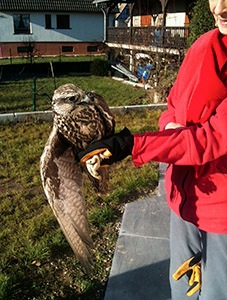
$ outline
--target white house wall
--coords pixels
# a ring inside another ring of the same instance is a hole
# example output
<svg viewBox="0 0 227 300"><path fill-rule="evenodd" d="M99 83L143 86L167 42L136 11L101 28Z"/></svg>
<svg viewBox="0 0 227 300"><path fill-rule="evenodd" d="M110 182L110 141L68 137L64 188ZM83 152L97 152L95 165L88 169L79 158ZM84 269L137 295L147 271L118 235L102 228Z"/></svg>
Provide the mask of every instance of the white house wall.
<svg viewBox="0 0 227 300"><path fill-rule="evenodd" d="M43 42L84 42L103 41L104 30L103 29L104 27L103 14L70 13L70 27L72 29L56 29L56 13L48 13L50 12L43 13L35 12L31 13L27 12L30 16L31 34L14 34L13 21L13 13L4 13L0 12L0 42L22 42L26 41ZM53 29L45 29L45 14L50 14L52 18L52 25ZM17 15L21 12L16 12ZM24 11L23 14L27 14ZM69 13L65 14L69 15Z"/></svg>
<svg viewBox="0 0 227 300"><path fill-rule="evenodd" d="M185 12L181 12L177 13L167 13L166 18L166 26L175 27L184 27L186 24L187 20L187 16Z"/></svg>

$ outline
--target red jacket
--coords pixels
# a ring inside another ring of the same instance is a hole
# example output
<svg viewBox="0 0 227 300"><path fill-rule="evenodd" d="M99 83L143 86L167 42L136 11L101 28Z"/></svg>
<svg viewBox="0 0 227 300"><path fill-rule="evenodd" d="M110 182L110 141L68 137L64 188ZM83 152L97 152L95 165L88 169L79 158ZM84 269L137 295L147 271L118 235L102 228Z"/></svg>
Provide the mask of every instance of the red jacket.
<svg viewBox="0 0 227 300"><path fill-rule="evenodd" d="M185 220L191 222L204 231L216 233L227 233L227 36L222 36L216 28L205 34L198 39L189 50L179 71L178 76L168 98L168 108L161 116L159 121L160 131L134 135L134 144L132 158L136 167L150 161L165 162L169 164L166 173L166 193L169 207ZM182 128L164 130L165 126L170 122L175 122L186 126Z"/></svg>

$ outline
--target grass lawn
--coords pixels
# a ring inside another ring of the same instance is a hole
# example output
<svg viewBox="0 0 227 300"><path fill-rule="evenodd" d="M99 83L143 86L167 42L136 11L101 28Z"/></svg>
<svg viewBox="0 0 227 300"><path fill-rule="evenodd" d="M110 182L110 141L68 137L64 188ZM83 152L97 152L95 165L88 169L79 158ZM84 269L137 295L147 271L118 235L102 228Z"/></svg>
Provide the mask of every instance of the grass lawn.
<svg viewBox="0 0 227 300"><path fill-rule="evenodd" d="M158 175L156 163L149 163L140 168L134 168L130 157L119 163L111 166L110 175L110 192L108 196L99 196L94 192L90 183L85 176L83 190L86 201L88 218L92 228L92 235L94 242L95 274L91 277L85 274L64 237L48 204L42 188L39 172L39 161L43 148L51 129L52 124L48 122L29 122L14 124L0 124L0 209L1 213L0 232L0 300L41 300L58 299L103 300L104 293L110 269L115 245L125 204L155 191ZM94 90L105 98L110 106L126 105L143 103L150 99L146 91L122 84L111 79L91 76L92 77L62 77L56 79L57 86L66 83L71 82L86 90ZM0 112L30 111L32 106L31 96L32 86L32 80L0 83ZM140 132L157 130L157 120L161 111L150 111L116 115L117 131L127 125L133 133ZM37 110L51 109L50 100L46 95L51 96L54 90L54 83L52 78L47 79L41 78L37 80Z"/></svg>
<svg viewBox="0 0 227 300"><path fill-rule="evenodd" d="M108 77L86 76L88 77L80 76L76 76L72 77L59 77L54 80L53 78L37 78L36 83L36 110L47 110L51 109L51 97L55 89L55 83L57 87L66 83L72 83L87 91L94 91L102 95L110 106L114 106L138 104L143 104L149 102L150 92L140 88L140 89L124 84L123 84ZM29 80L8 81L0 82L0 113L8 113L22 111L33 111L33 79Z"/></svg>
<svg viewBox="0 0 227 300"><path fill-rule="evenodd" d="M100 197L93 191L89 182L84 177L84 193L87 205L87 211L92 230L92 236L95 242L94 252L95 260L95 273L92 278L85 274L60 230L42 189L39 172L39 159L51 128L51 122L28 122L24 123L0 125L0 177L1 181L0 208L1 212L0 233L0 300L26 300L69 299L99 300L103 299L105 288L111 265L114 249L125 204L145 195L154 192L157 184L157 164L149 163L140 168L135 168L132 164L130 157L119 163L111 166L110 185L110 195ZM117 126L117 131L127 125L133 133L157 129L157 120L161 111L150 111L141 113L120 115L116 116Z"/></svg>
<svg viewBox="0 0 227 300"><path fill-rule="evenodd" d="M32 57L32 64L33 63L43 63L48 62L46 63L53 62L51 63L58 62L81 62L92 61L98 58L99 59L107 60L105 59L107 59L106 55L86 55L82 56L65 56L45 57ZM31 62L31 58L24 56L26 57L16 58L8 58L0 59L0 66L14 64L30 64Z"/></svg>

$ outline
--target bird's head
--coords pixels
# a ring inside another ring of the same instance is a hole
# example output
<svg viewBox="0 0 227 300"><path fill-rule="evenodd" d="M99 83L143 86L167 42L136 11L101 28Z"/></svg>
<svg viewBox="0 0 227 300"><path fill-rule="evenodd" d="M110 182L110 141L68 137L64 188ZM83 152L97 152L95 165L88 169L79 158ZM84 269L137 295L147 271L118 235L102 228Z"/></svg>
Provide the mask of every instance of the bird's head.
<svg viewBox="0 0 227 300"><path fill-rule="evenodd" d="M52 99L52 103L53 111L58 114L69 114L75 107L86 99L86 93L82 90L73 84L64 84L56 89L54 92Z"/></svg>

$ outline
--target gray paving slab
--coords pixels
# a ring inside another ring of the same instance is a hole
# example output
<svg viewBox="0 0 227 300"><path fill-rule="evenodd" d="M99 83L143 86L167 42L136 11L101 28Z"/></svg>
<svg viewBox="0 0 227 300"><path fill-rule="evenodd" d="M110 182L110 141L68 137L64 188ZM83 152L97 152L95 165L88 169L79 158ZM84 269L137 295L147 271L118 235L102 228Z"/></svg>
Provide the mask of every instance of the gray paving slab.
<svg viewBox="0 0 227 300"><path fill-rule="evenodd" d="M158 191L156 195L135 201L126 205L116 246L112 266L104 300L170 300L170 290L168 277L169 261L169 210L166 203L164 188L164 177L165 165L160 164L160 174Z"/></svg>

